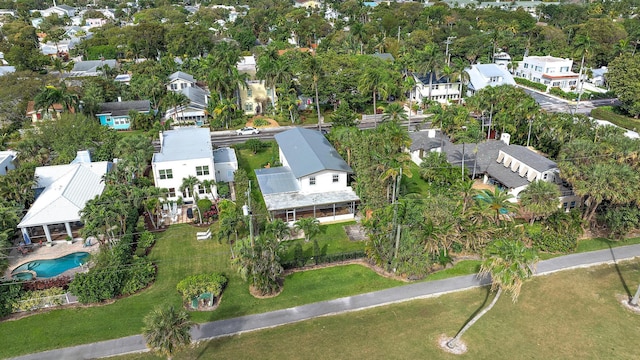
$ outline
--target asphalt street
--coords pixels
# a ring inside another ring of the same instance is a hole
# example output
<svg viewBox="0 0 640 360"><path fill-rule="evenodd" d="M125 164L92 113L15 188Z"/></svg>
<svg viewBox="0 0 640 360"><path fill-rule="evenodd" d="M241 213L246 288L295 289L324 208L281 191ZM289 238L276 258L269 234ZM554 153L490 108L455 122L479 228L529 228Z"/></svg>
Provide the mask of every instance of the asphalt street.
<svg viewBox="0 0 640 360"><path fill-rule="evenodd" d="M469 275L436 281L415 283L384 290L275 311L206 323L192 329L192 337L194 341L199 341L284 325L330 315L362 310L370 308L418 299L431 297L469 289L489 284L489 278L480 279L473 275ZM21 356L14 359L29 360L90 359L147 351L143 337L137 335L128 337ZM633 259L640 256L640 244L563 256L538 262L535 275L544 275L564 270L614 263L618 261Z"/></svg>

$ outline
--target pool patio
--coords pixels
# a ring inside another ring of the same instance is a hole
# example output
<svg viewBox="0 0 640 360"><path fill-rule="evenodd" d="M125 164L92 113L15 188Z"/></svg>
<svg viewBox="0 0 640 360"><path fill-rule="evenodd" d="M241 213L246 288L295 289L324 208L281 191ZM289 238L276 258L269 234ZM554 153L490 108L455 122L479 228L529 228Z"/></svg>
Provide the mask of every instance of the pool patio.
<svg viewBox="0 0 640 360"><path fill-rule="evenodd" d="M22 254L18 249L17 244L11 251L9 255L9 265L6 272L2 275L6 278L10 278L13 270L19 266L27 262L37 260L54 259L76 252L82 252L97 253L100 247L96 238L92 239L91 246L84 246L84 239L77 238L70 244L65 241L54 241L51 246L33 244L28 253ZM86 270L86 266L65 271L62 275L69 275Z"/></svg>

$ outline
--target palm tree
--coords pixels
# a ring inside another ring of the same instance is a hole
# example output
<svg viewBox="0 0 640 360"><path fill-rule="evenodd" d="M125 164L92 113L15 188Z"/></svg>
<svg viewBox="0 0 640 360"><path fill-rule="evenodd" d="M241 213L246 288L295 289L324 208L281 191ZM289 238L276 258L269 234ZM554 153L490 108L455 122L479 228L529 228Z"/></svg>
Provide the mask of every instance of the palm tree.
<svg viewBox="0 0 640 360"><path fill-rule="evenodd" d="M265 232L272 234L279 242L282 241L285 236L289 234L291 230L289 227L289 225L280 219L276 219L271 222L267 223L265 227Z"/></svg>
<svg viewBox="0 0 640 360"><path fill-rule="evenodd" d="M294 230L299 231L303 231L305 235L305 242L309 242L311 238L320 232L320 225L319 221L315 218L301 218L294 223Z"/></svg>
<svg viewBox="0 0 640 360"><path fill-rule="evenodd" d="M520 195L520 204L527 212L531 214L531 218L530 222L532 225L537 218L545 218L558 210L560 204L559 199L560 195L561 195L557 185L543 180L538 180L529 184L525 190Z"/></svg>
<svg viewBox="0 0 640 360"><path fill-rule="evenodd" d="M54 104L61 104L64 110L76 110L79 103L79 99L78 95L68 90L65 84L63 83L59 88L48 84L42 91L35 96L34 101L35 102L34 107L37 110L43 110L48 113Z"/></svg>
<svg viewBox="0 0 640 360"><path fill-rule="evenodd" d="M408 119L407 114L404 108L401 104L397 103L392 103L387 106L382 117L383 121L393 121L397 122L401 121L405 121Z"/></svg>
<svg viewBox="0 0 640 360"><path fill-rule="evenodd" d="M195 176L191 175L186 178L183 178L182 183L179 189L183 194L185 198L190 198L188 197L194 198L195 201L197 196L197 195L195 190L196 186L200 185L200 182Z"/></svg>
<svg viewBox="0 0 640 360"><path fill-rule="evenodd" d="M591 48L591 37L587 34L580 34L575 37L573 46L577 53L581 54L581 61L578 80L577 88L578 96L576 104L576 111L578 108L579 104L582 93L583 75L585 59Z"/></svg>
<svg viewBox="0 0 640 360"><path fill-rule="evenodd" d="M143 335L147 345L151 350L167 356L169 360L177 350L190 344L191 340L190 328L193 324L189 319L189 314L183 309L177 309L172 305L168 306L161 306L157 307L144 318Z"/></svg>
<svg viewBox="0 0 640 360"><path fill-rule="evenodd" d="M316 107L318 119L318 126L320 127L322 124L322 118L320 110L319 101L318 87L318 83L322 75L322 71L321 64L319 60L315 55L310 55L308 62L308 70L310 75L312 79L315 95Z"/></svg>
<svg viewBox="0 0 640 360"><path fill-rule="evenodd" d="M464 333L495 305L502 294L503 290L511 293L512 301L516 302L520 293L521 286L525 280L532 276L533 272L533 267L538 260L537 255L535 251L526 247L522 241L506 239L498 239L487 246L478 276L482 277L487 275L491 275L491 290L496 292L495 296L491 303L470 320L456 335L454 338L447 342L448 348L454 348Z"/></svg>
<svg viewBox="0 0 640 360"><path fill-rule="evenodd" d="M494 220L496 224L500 224L500 212L504 209L508 211L514 208L514 204L508 200L514 197L506 191L502 190L496 186L493 192L487 189L483 190L480 194L475 197L478 202L484 202L489 206L486 208L494 214Z"/></svg>
<svg viewBox="0 0 640 360"><path fill-rule="evenodd" d="M387 96L389 87L389 79L387 73L381 69L374 67L368 67L362 74L359 80L358 86L358 90L363 93L372 93L373 99L373 111L376 115L376 102L378 95L385 97Z"/></svg>
<svg viewBox="0 0 640 360"><path fill-rule="evenodd" d="M274 237L268 236L260 236L255 240L255 244L252 248L250 241L244 241L240 243L238 256L233 261L243 279L251 281L252 287L262 295L270 295L278 292L281 288L281 277L283 269L280 263L280 255L281 249L280 244Z"/></svg>
<svg viewBox="0 0 640 360"><path fill-rule="evenodd" d="M436 44L432 43L428 43L424 48L422 52L421 50L419 53L420 62L415 66L418 72L425 74L429 76L429 82L428 99L431 100L431 93L433 82L440 68L444 61L443 56Z"/></svg>

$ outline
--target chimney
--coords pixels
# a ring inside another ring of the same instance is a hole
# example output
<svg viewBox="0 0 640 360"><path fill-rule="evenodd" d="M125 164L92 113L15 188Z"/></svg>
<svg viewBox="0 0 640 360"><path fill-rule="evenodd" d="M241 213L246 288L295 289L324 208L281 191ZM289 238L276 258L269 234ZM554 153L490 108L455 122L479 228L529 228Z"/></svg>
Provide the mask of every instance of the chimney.
<svg viewBox="0 0 640 360"><path fill-rule="evenodd" d="M508 133L502 133L499 139L507 145L511 144L510 143L510 134Z"/></svg>
<svg viewBox="0 0 640 360"><path fill-rule="evenodd" d="M117 98L118 102L121 102L122 100L121 96L118 96Z"/></svg>

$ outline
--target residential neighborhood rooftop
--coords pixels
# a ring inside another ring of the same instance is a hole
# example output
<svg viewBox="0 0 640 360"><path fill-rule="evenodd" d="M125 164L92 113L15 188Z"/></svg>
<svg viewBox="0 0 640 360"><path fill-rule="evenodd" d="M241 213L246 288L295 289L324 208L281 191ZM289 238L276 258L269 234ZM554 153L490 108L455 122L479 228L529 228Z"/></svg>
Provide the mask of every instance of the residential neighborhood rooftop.
<svg viewBox="0 0 640 360"><path fill-rule="evenodd" d="M112 102L104 103L100 104L100 109L99 114L103 114L108 113L114 116L120 116L127 115L131 111L137 111L141 112L145 111L149 111L151 105L149 100L137 100L135 101L126 101Z"/></svg>
<svg viewBox="0 0 640 360"><path fill-rule="evenodd" d="M153 155L153 162L178 161L183 160L203 158L208 158L213 156L210 134L209 130L204 128L190 127L185 127L167 131L161 133L161 151Z"/></svg>

